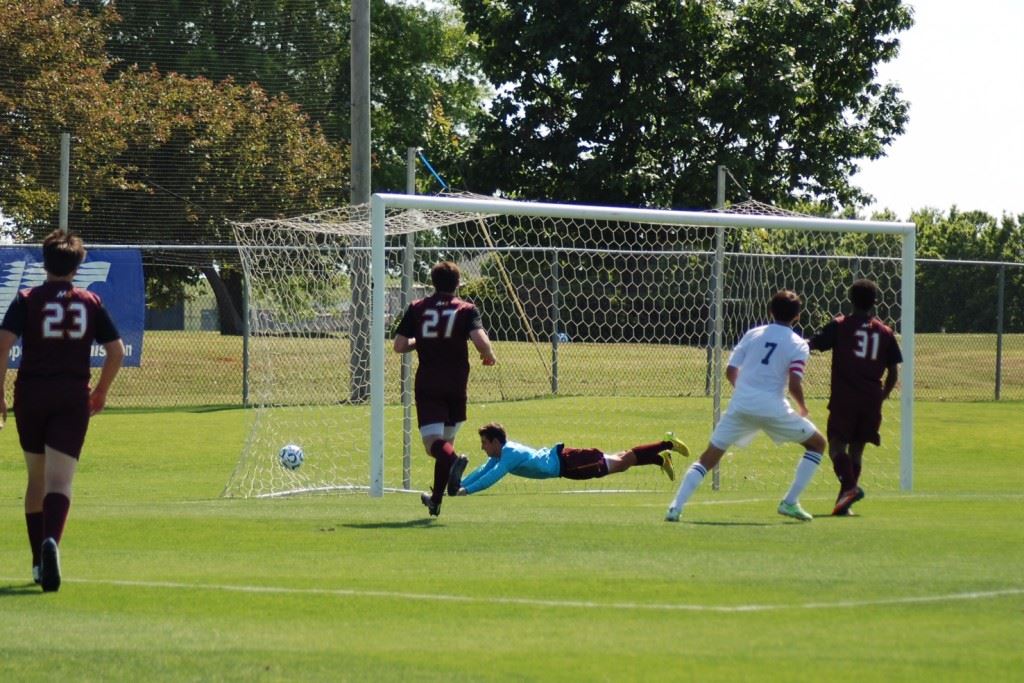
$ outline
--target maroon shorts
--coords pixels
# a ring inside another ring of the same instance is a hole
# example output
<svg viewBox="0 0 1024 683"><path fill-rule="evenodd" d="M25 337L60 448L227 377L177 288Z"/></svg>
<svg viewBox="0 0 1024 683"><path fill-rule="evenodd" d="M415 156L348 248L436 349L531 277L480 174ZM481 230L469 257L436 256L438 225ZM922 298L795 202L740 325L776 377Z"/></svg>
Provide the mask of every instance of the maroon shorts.
<svg viewBox="0 0 1024 683"><path fill-rule="evenodd" d="M575 480L582 480L605 477L609 472L604 453L600 450L587 448L581 449L563 447L560 452L560 477Z"/></svg>
<svg viewBox="0 0 1024 683"><path fill-rule="evenodd" d="M830 410L827 424L827 435L830 440L837 440L848 444L853 443L871 443L878 446L880 442L879 430L882 420L881 402L867 401L859 404L848 403L838 404L830 404Z"/></svg>
<svg viewBox="0 0 1024 683"><path fill-rule="evenodd" d="M84 443L89 423L89 391L86 385L70 385L66 382L33 381L29 383L15 383L14 396L14 410L21 447L27 453L44 453L46 446L78 459Z"/></svg>
<svg viewBox="0 0 1024 683"><path fill-rule="evenodd" d="M440 423L451 426L466 421L467 417L467 404L466 381L445 383L434 381L425 381L418 375L415 388L415 401L418 427L422 427L427 424Z"/></svg>

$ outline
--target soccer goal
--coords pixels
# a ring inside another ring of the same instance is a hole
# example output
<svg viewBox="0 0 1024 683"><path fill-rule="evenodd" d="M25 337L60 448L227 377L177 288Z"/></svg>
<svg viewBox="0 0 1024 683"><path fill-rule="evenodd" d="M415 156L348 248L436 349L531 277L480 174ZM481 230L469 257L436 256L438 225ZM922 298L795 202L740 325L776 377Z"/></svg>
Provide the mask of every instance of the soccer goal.
<svg viewBox="0 0 1024 683"><path fill-rule="evenodd" d="M812 218L775 211L766 205L746 202L730 211L684 212L522 202L467 196L431 197L379 194L370 205L286 220L255 221L234 226L249 287L252 429L224 494L231 496L269 496L308 491L343 490L381 492L426 489L430 480L411 405L412 359L390 352L390 330L410 300L428 294L429 268L441 258L457 262L464 276L460 294L478 304L500 360L494 368L472 367L469 420L455 447L480 463L476 427L489 421L502 421L514 439L537 446L562 442L611 452L656 439L672 429L699 454L730 394L723 367L731 348L747 328L765 322L768 298L779 288L795 289L806 301L801 331L807 336L834 315L847 310L846 291L853 279L870 276L883 292L878 314L897 330L905 355L898 402L887 407L882 447L866 453L865 485L877 490L908 490L912 485L914 241L913 224ZM757 491L783 487L792 475L795 453L763 438L723 459L716 485L724 490ZM578 485L564 480L504 482L494 490L672 490L659 470L649 467ZM831 358L814 355L806 378L813 419L824 428ZM303 446L303 466L290 470L278 462L278 450L289 442ZM832 491L831 477L822 472L814 485Z"/></svg>

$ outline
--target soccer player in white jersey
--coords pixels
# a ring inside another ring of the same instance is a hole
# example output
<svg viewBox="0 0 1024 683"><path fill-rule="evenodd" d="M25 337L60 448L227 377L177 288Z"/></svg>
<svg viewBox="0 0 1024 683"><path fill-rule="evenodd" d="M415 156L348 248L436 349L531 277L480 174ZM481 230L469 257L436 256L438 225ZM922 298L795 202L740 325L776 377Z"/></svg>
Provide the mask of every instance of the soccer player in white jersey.
<svg viewBox="0 0 1024 683"><path fill-rule="evenodd" d="M703 481L707 471L715 466L730 446L747 444L762 430L777 443L798 442L806 449L798 464L793 482L777 509L780 514L806 522L813 518L799 504L799 496L810 482L821 461L826 445L825 438L808 418L801 384L809 351L808 344L791 329L801 313L801 300L797 294L786 289L776 293L768 305L773 323L749 330L735 347L729 360L725 376L734 387L733 398L711 436L708 446L699 459L688 469L666 514L666 521L677 522L686 503ZM798 409L793 409L785 397L787 388Z"/></svg>

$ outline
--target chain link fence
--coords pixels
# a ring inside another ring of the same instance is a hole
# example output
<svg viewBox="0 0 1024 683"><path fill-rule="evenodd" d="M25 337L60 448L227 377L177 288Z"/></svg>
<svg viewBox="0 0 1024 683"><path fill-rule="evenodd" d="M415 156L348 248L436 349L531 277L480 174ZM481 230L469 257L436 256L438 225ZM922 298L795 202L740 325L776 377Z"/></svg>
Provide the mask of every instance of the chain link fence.
<svg viewBox="0 0 1024 683"><path fill-rule="evenodd" d="M223 282L236 274L238 259L235 249L179 245L115 245L119 248L140 248L148 284L146 319L140 367L123 367L108 401L112 408L191 408L217 406L235 407L248 405L247 302ZM917 264L917 330L916 397L923 401L963 401L1024 400L1024 264L921 259ZM152 285L150 276L158 270L180 285L180 292L169 293ZM347 342L338 341L338 363L347 363ZM390 297L398 307L398 295Z"/></svg>

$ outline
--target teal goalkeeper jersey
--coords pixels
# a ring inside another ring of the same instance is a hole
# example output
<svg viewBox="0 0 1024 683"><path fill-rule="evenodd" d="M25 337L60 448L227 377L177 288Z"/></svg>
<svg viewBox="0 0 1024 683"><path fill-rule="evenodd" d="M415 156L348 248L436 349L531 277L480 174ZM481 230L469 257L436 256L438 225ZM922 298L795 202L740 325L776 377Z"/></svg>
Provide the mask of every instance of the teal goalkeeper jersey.
<svg viewBox="0 0 1024 683"><path fill-rule="evenodd" d="M462 479L462 487L470 494L478 492L490 487L507 474L536 479L556 478L560 476L560 452L563 444L557 444L549 448L536 449L516 442L508 441L503 445L500 458L489 457L487 461Z"/></svg>

